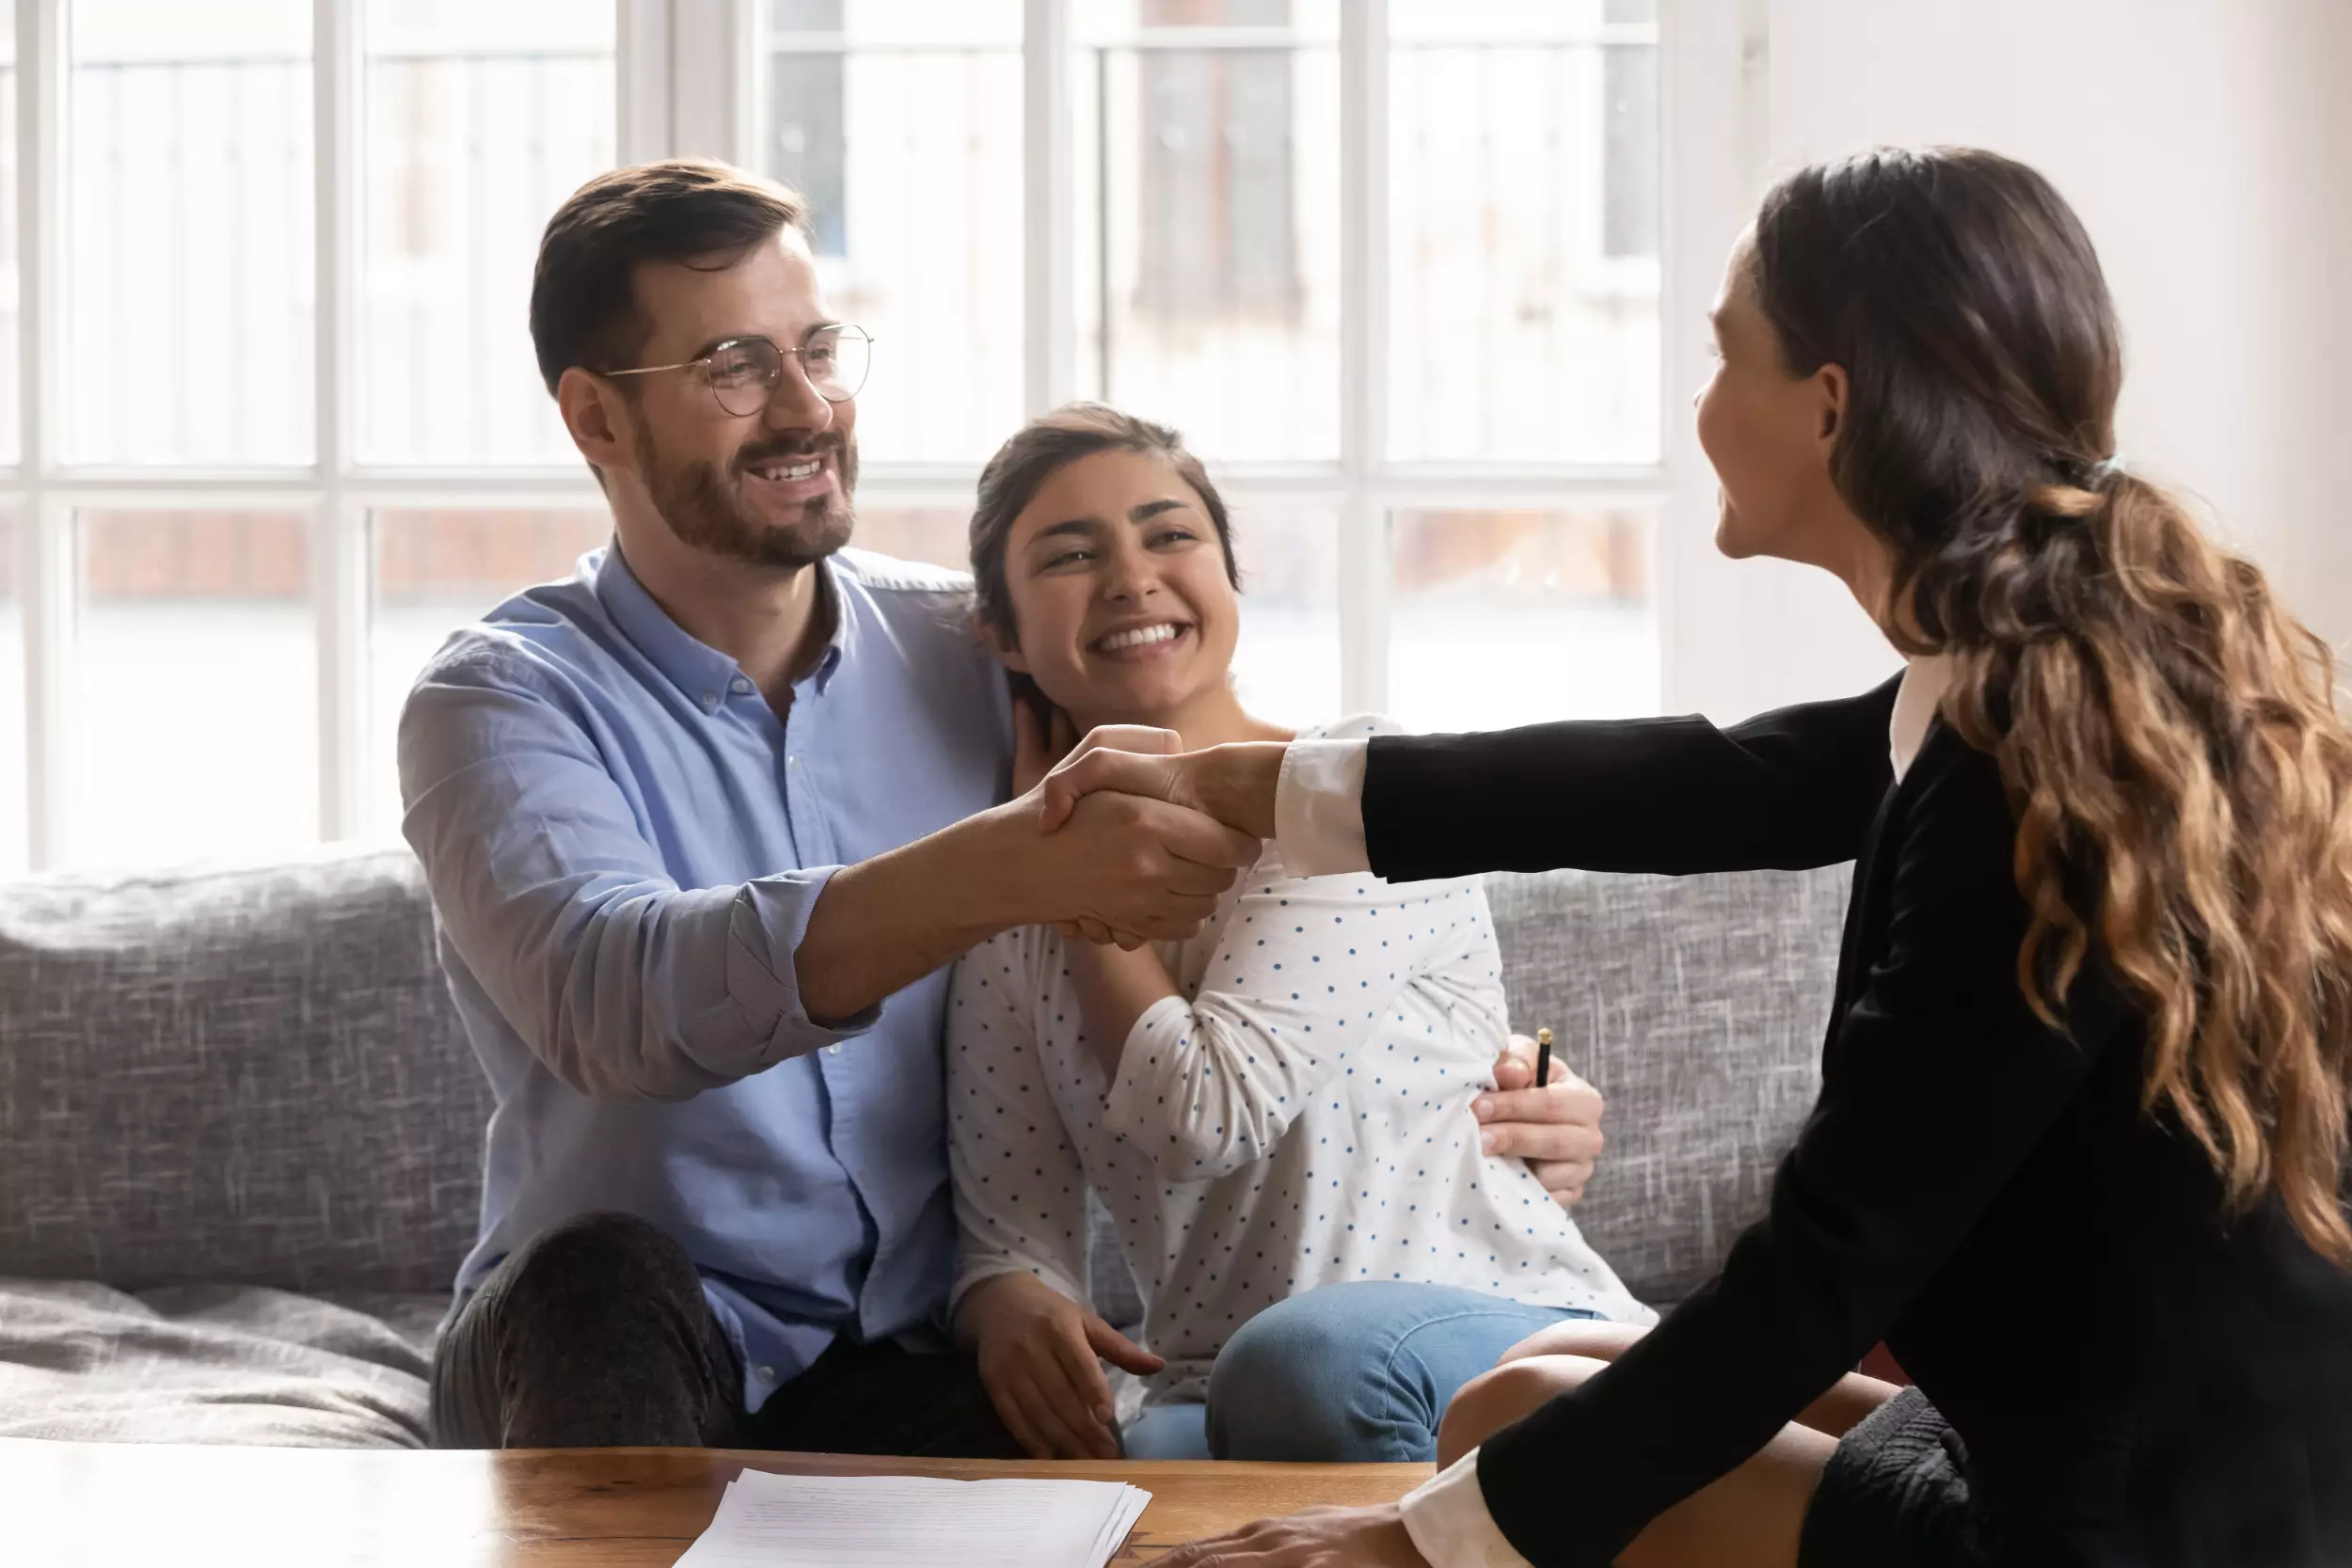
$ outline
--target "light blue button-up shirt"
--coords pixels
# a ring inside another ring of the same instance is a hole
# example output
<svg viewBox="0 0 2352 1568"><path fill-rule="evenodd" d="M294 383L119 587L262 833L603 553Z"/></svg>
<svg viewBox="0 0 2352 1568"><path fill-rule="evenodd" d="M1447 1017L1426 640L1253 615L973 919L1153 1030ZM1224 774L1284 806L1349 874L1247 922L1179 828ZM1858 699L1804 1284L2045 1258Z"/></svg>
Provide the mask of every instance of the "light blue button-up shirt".
<svg viewBox="0 0 2352 1568"><path fill-rule="evenodd" d="M831 647L795 689L787 726L733 660L687 635L650 596L614 549L590 553L570 580L528 590L450 641L421 674L401 718L399 750L406 837L425 865L453 995L493 1088L480 1235L456 1281L460 1301L509 1253L549 1226L589 1211L640 1214L683 1243L743 1361L745 1408L755 1409L844 1331L867 1340L936 1329L952 1276L954 1236L942 1111L944 969L835 1028L812 1023L799 1001L794 952L832 871L905 844L999 800L1009 778L1007 682L971 635L959 576L850 550L823 566L836 616Z"/></svg>

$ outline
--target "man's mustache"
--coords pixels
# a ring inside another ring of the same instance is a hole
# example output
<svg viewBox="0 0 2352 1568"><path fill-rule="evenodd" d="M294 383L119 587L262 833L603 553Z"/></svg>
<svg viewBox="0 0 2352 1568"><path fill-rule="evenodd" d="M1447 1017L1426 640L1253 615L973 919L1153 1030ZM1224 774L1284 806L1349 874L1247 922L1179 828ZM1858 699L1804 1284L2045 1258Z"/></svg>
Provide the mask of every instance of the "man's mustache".
<svg viewBox="0 0 2352 1568"><path fill-rule="evenodd" d="M747 445L739 449L732 466L738 472L778 460L845 452L847 440L837 433L827 433L819 436L776 437Z"/></svg>

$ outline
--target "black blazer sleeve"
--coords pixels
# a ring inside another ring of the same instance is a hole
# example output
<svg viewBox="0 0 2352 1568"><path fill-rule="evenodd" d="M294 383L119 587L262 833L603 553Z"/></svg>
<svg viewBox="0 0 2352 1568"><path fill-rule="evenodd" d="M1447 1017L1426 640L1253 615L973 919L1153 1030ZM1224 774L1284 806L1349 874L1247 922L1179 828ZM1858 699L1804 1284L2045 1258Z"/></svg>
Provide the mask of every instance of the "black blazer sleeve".
<svg viewBox="0 0 2352 1568"><path fill-rule="evenodd" d="M1849 958L1862 960L1826 1049L1820 1099L1776 1177L1766 1218L1739 1238L1720 1274L1610 1368L1493 1438L1479 1452L1481 1488L1499 1528L1541 1568L1609 1564L1648 1520L1745 1460L1888 1333L2058 1117L2125 1017L2086 982L2071 1003L2072 1038L2036 1019L2018 987L2016 961L2028 912L2011 879L2012 817L1995 764L1939 726L1906 776L1864 862L1874 890Z"/></svg>
<svg viewBox="0 0 2352 1568"><path fill-rule="evenodd" d="M1898 680L1860 696L1775 710L1723 731L1701 718L1552 723L1483 734L1375 737L1369 742L1362 804L1371 870L1391 880L1422 879L1493 870L1581 869L1677 874L1765 868L1801 869L1853 860L1891 782L1889 727Z"/></svg>

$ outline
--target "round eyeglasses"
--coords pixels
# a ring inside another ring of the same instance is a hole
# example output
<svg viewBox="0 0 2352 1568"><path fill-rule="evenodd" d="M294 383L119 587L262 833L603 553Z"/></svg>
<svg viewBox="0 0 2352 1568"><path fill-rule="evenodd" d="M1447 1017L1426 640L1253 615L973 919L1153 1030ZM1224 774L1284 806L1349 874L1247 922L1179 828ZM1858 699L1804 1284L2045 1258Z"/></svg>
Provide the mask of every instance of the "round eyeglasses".
<svg viewBox="0 0 2352 1568"><path fill-rule="evenodd" d="M750 336L723 341L695 359L672 364L602 372L616 377L699 368L718 403L731 416L745 417L761 413L780 385L787 356L797 358L807 382L826 401L836 404L850 401L861 388L870 367L872 339L863 328L846 324L814 328L796 348L783 349L767 337Z"/></svg>

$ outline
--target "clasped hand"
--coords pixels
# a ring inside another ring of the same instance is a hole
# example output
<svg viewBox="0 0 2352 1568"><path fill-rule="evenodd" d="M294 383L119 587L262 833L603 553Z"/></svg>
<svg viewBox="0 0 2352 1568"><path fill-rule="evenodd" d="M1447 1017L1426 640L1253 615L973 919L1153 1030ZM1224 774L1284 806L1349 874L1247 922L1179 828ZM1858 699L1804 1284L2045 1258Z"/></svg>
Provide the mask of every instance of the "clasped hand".
<svg viewBox="0 0 2352 1568"><path fill-rule="evenodd" d="M1137 779L1145 787L1124 788L1116 776L1097 782L1095 768L1087 768L1078 786L1054 781L1092 754L1120 762L1129 757L1173 762L1184 754L1177 733L1140 725L1100 726L1079 738L1058 708L1043 721L1028 702L1016 702L1013 792L1033 809L1041 834L1104 837L1104 852L1074 853L1071 858L1106 874L1088 911L1057 917L1051 923L1066 936L1133 951L1148 940L1188 938L1214 914L1216 899L1261 853L1262 838L1230 828L1158 779Z"/></svg>
<svg viewBox="0 0 2352 1568"><path fill-rule="evenodd" d="M1181 940L1195 934L1215 912L1217 899L1262 853L1261 839L1220 823L1190 802L1156 790L1089 789L1085 798L1042 787L1052 771L1100 749L1112 755L1178 753L1182 740L1172 732L1138 726L1102 726L1078 742L1059 711L1044 723L1026 702L1016 704L1013 785L1017 804L1030 811L1041 833L1055 838L1053 863L1066 873L1051 896L1057 912L1049 922L1067 936L1133 950L1151 939Z"/></svg>

